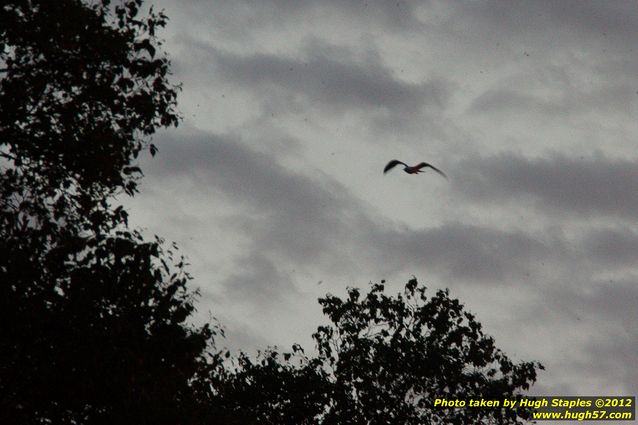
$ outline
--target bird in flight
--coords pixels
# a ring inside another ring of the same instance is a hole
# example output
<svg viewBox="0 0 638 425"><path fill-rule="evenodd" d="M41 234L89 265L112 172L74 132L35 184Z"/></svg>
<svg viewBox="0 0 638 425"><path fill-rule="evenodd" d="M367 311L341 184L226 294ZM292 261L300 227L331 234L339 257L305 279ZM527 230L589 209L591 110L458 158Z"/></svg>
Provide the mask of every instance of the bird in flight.
<svg viewBox="0 0 638 425"><path fill-rule="evenodd" d="M392 160L384 167L384 174L386 173L399 164L402 164L404 167L404 171L409 174L417 174L423 172L423 168L429 167L442 176L447 179L446 174L437 168L432 165L425 162L421 162L421 163L414 166L409 166L403 162L396 160Z"/></svg>

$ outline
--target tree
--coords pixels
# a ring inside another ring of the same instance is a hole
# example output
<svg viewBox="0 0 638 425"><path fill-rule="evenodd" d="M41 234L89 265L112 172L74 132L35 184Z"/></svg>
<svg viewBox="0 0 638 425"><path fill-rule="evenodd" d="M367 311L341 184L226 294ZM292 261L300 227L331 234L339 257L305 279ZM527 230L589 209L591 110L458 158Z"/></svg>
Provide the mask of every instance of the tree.
<svg viewBox="0 0 638 425"><path fill-rule="evenodd" d="M3 155L21 169L29 169L35 182L47 188L74 184L88 193L94 184L101 190L122 187L129 193L133 193L136 186L131 174L141 172L129 164L146 144L145 136L151 136L159 126L176 125L178 118L175 111L176 88L167 81L169 62L166 57L159 55L156 29L165 25L167 17L162 13L152 13L146 18L137 17L142 0L127 0L114 7L106 0L86 4L79 0L62 0L54 2L31 0L6 1L0 12L0 60L5 63L0 102L0 138L3 148ZM35 175L48 177L48 182L36 181Z"/></svg>
<svg viewBox="0 0 638 425"><path fill-rule="evenodd" d="M66 227L72 223L96 230L106 223L106 199L122 191L134 195L141 170L134 163L140 151L147 145L153 155L158 149L147 140L159 126L177 125L178 116L175 110L177 88L168 82L169 60L158 52L157 28L166 25L166 15L153 12L146 18L138 16L141 0L127 0L112 8L109 0L95 1L91 6L79 0L15 0L6 2L0 10L0 63L4 63L0 76L0 156L8 166L3 168L3 207L15 210L19 206L23 214L47 223L54 230L59 227L61 216ZM116 221L122 221L123 217L111 214Z"/></svg>
<svg viewBox="0 0 638 425"><path fill-rule="evenodd" d="M0 11L0 423L15 424L133 424L192 423L196 402L190 385L205 361L204 352L213 343L214 328L189 326L186 321L194 309L195 292L189 290L184 260L158 238L148 241L128 227L126 211L113 200L118 193L135 194L141 171L135 162L142 149L149 148L153 156L157 150L149 138L160 127L177 124L176 95L178 88L169 82L169 61L161 52L156 30L166 24L166 15L152 11L146 16L140 16L141 0L122 0L113 6L108 0L85 2L78 0L14 0L3 2Z"/></svg>
<svg viewBox="0 0 638 425"><path fill-rule="evenodd" d="M202 375L198 383L200 400L206 406L203 423L218 425L291 424L300 425L316 423L328 400L327 396L330 384L320 358L307 358L299 345L295 345L292 353L279 353L273 348L267 349L255 359L242 352L236 359L227 351L223 353L216 353L215 360L208 364L209 370L208 375Z"/></svg>
<svg viewBox="0 0 638 425"><path fill-rule="evenodd" d="M365 296L358 289L350 288L346 300L330 295L319 300L332 325L319 327L313 336L317 344L317 356L312 358L306 357L298 346L290 353L267 352L254 361L242 356L233 373L222 376L218 373L212 381L216 390L211 398L217 397L230 406L229 412L251 412L253 418L242 418L241 423L270 424L282 423L311 424L457 424L480 423L507 424L523 423L529 416L530 411L506 409L444 409L433 406L436 398L465 400L483 398L493 400L513 399L522 394L536 380L536 370L543 366L535 362L513 363L502 351L495 347L494 340L485 334L473 315L465 311L460 301L450 298L448 290L441 290L431 297L426 297L426 288L413 279L407 283L403 292L394 297L385 295L383 284L374 284Z"/></svg>

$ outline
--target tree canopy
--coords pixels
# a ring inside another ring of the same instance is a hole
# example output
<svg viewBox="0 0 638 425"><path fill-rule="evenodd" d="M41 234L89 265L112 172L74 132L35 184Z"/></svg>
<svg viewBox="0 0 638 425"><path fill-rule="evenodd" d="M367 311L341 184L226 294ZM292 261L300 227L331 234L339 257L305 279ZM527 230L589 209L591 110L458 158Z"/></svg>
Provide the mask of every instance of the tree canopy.
<svg viewBox="0 0 638 425"><path fill-rule="evenodd" d="M177 124L176 97L178 87L168 81L170 63L160 49L161 44L156 35L157 29L165 25L166 15L152 11L148 16L140 16L141 0L120 1L115 6L106 0L87 3L79 0L17 0L4 2L0 12L0 153L2 160L2 210L14 212L19 209L22 213L19 218L29 217L29 227L43 227L50 236L60 229L75 226L74 230L97 231L104 225L109 230L111 223L126 221L125 211L107 208L108 198L120 192L135 193L141 172L135 161L141 150L147 146L153 155L157 149L148 139L158 128Z"/></svg>
<svg viewBox="0 0 638 425"><path fill-rule="evenodd" d="M317 355L307 356L299 345L295 345L291 353L281 353L274 349L267 350L256 361L244 355L240 356L233 373L217 369L212 373L215 390L210 399L221 399L228 417L224 423L295 424L456 424L479 423L510 424L523 423L529 416L529 411L508 409L445 409L433 406L437 398L466 400L483 398L493 400L511 399L523 394L536 379L536 370L543 367L535 362L513 363L495 344L493 339L483 333L481 324L446 290L440 290L428 298L425 287L412 278L405 286L404 291L394 296L385 295L383 284L374 284L366 294L355 288L349 289L345 299L330 295L319 300L331 324L319 327L313 337L317 345Z"/></svg>
<svg viewBox="0 0 638 425"><path fill-rule="evenodd" d="M152 13L145 17L138 16L142 0L127 0L113 6L106 0L89 5L79 0L41 1L15 1L5 2L0 12L0 61L4 64L0 95L0 136L4 157L12 161L17 167L48 178L42 185L48 188L76 184L79 190L88 191L95 185L100 189L122 188L131 194L135 189L134 174L140 172L130 164L145 145L145 136L152 135L159 126L177 125L177 117L175 109L176 89L167 79L169 61L160 51L156 31L167 23L164 13Z"/></svg>
<svg viewBox="0 0 638 425"><path fill-rule="evenodd" d="M141 171L134 161L144 147L156 152L149 138L160 127L177 124L176 101L177 87L169 82L169 61L162 52L156 31L167 22L163 13L141 14L141 0L83 2L78 0L16 0L3 2L0 13L0 324L0 422L9 424L191 423L195 403L190 385L212 340L213 330L207 326L197 329L186 322L193 310L196 293L186 287L189 278L182 258L159 238L149 241L128 227L126 210L114 204L114 194L134 194Z"/></svg>

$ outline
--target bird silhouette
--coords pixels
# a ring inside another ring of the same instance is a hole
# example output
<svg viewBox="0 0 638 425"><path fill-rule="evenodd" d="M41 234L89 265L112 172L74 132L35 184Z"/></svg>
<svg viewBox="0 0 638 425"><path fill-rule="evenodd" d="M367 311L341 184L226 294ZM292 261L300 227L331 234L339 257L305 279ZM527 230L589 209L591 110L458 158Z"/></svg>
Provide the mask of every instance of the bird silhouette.
<svg viewBox="0 0 638 425"><path fill-rule="evenodd" d="M388 172L393 168L399 164L402 164L404 167L404 171L409 174L417 174L425 171L422 169L429 167L442 176L447 179L447 175L443 172L437 168L432 165L425 162L421 162L421 163L413 166L409 166L403 162L398 160L392 160L384 167L384 174Z"/></svg>

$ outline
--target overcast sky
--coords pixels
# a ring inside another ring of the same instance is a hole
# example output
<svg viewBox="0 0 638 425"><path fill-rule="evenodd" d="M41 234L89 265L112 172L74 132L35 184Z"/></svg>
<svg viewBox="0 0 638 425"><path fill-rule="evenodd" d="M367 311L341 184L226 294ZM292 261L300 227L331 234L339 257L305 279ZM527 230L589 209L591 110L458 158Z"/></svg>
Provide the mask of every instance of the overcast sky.
<svg viewBox="0 0 638 425"><path fill-rule="evenodd" d="M554 395L638 394L638 118L638 5L629 1L506 1L268 0L188 1L154 0L171 19L163 35L173 64L174 80L183 83L179 106L185 119L179 128L157 134L158 156L141 160L146 175L139 195L129 203L134 223L178 243L190 261L195 285L201 289L198 320L214 315L227 327L227 339L219 344L249 350L276 344L285 350L295 341L311 347L310 335L322 319L316 297L386 279L393 294L413 275L433 290L448 286L514 360L539 360L546 366L533 392ZM383 176L383 165L395 158L410 163L428 161L447 172L449 182L431 171L414 177L398 168Z"/></svg>

